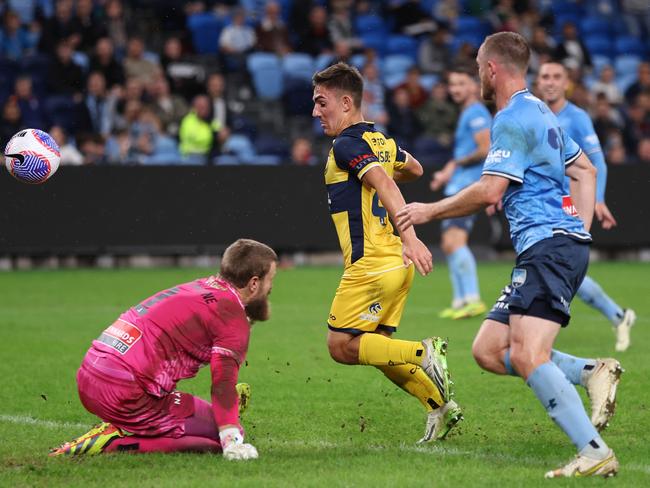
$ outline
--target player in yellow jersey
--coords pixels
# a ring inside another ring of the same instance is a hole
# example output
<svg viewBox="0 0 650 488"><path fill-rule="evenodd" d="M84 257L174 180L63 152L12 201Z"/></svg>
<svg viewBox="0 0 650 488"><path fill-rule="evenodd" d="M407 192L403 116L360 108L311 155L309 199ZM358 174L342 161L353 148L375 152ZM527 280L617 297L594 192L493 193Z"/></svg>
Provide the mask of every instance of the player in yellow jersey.
<svg viewBox="0 0 650 488"><path fill-rule="evenodd" d="M345 260L345 270L331 307L328 323L328 348L333 359L339 363L375 366L393 382L418 399L428 412L425 433L420 442L442 439L462 417L461 410L451 398L450 381L446 357L447 342L437 336L419 342L396 340L390 337L397 330L414 274L414 267L424 276L432 270L432 256L428 249L417 237L412 227L398 237L394 232L390 220L405 203L401 193L394 181L412 181L423 174L422 167L414 157L397 146L393 139L376 130L371 122L365 122L360 109L363 89L363 80L357 69L344 63L337 63L314 75L313 116L319 119L326 135L335 137L326 165L325 174L329 205Z"/></svg>

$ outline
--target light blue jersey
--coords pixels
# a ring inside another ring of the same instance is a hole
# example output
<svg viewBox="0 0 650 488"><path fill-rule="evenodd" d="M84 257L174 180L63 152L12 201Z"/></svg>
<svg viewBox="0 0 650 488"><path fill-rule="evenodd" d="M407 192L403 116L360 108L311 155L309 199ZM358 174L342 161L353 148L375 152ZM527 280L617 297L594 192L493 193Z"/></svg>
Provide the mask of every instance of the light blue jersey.
<svg viewBox="0 0 650 488"><path fill-rule="evenodd" d="M595 132L592 122L588 114L582 109L572 103L567 101L565 105L557 115L561 127L581 148L587 155L597 169L597 181L596 198L597 202L604 202L607 176L607 168L604 157L598 137ZM569 179L566 177L565 186L565 193L569 195Z"/></svg>
<svg viewBox="0 0 650 488"><path fill-rule="evenodd" d="M510 227L510 232L514 248L518 255L537 242L555 235L567 235L584 243L592 240L579 217L568 215L563 209L565 167L575 161L583 151L561 128L558 120L548 106L525 89L513 94L507 106L496 114L492 128L490 151L485 161L482 174L505 177L511 181L503 198L503 205Z"/></svg>
<svg viewBox="0 0 650 488"><path fill-rule="evenodd" d="M454 159L463 158L476 151L477 145L474 138L477 133L483 130L489 129L492 121L491 115L485 106L481 103L477 101L463 110L460 116L455 133L454 153L453 155ZM450 180L446 186L444 192L445 196L451 196L480 179L483 161L480 161L470 165L457 166Z"/></svg>

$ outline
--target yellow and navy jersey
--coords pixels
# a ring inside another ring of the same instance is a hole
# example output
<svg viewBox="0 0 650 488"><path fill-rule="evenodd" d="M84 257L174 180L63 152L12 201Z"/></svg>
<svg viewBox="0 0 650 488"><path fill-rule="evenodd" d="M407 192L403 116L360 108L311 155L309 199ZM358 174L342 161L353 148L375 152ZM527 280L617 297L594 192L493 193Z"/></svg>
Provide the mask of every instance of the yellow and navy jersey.
<svg viewBox="0 0 650 488"><path fill-rule="evenodd" d="M375 189L362 184L362 178L372 167L381 166L392 179L395 170L403 167L406 162L406 153L399 148L393 139L376 130L371 122L361 122L344 129L334 141L328 156L325 171L325 182L327 187L329 208L337 231L340 244L344 257L346 272L369 272L382 271L402 264L402 244L400 238L394 234L393 227L384 208L379 200Z"/></svg>

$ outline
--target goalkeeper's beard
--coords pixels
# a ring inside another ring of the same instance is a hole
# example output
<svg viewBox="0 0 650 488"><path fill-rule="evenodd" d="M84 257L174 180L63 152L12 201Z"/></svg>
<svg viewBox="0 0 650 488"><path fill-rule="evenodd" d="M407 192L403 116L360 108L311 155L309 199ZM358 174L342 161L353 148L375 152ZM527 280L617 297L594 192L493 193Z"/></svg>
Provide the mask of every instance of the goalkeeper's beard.
<svg viewBox="0 0 650 488"><path fill-rule="evenodd" d="M270 315L270 305L267 297L263 297L250 301L245 307L246 313L251 322L261 321L265 321L269 319Z"/></svg>

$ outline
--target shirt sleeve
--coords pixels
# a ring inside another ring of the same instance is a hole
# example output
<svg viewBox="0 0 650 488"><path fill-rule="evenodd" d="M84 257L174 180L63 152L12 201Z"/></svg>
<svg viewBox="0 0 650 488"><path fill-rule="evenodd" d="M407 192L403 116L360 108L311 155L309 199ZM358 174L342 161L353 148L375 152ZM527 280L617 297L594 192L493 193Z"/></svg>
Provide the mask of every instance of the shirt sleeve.
<svg viewBox="0 0 650 488"><path fill-rule="evenodd" d="M575 140L586 154L597 169L597 174L596 197L598 202L603 202L605 198L605 192L607 177L607 168L599 139L596 133L591 120L586 114L582 113L574 125L576 131L575 136Z"/></svg>
<svg viewBox="0 0 650 488"><path fill-rule="evenodd" d="M396 154L394 166L395 169L401 169L405 166L407 158L406 152L395 142L396 152Z"/></svg>
<svg viewBox="0 0 650 488"><path fill-rule="evenodd" d="M353 174L359 179L363 177L367 171L376 166L381 166L376 156L366 141L358 137L346 136L335 139L333 146L334 157L338 167Z"/></svg>
<svg viewBox="0 0 650 488"><path fill-rule="evenodd" d="M487 110L482 105L478 106L469 114L468 123L469 128L472 135L473 136L482 131L488 129L489 131L491 124L491 118Z"/></svg>
<svg viewBox="0 0 650 488"><path fill-rule="evenodd" d="M574 162L582 153L582 151L578 144L568 135L566 131L562 130L561 129L561 133L563 141L565 160L565 166L568 166Z"/></svg>
<svg viewBox="0 0 650 488"><path fill-rule="evenodd" d="M517 183L523 183L525 172L531 164L531 159L528 153L528 146L523 128L514 118L506 116L501 116L495 120L492 130L491 136L492 140L490 148L484 164L482 174L487 175L501 176Z"/></svg>
<svg viewBox="0 0 650 488"><path fill-rule="evenodd" d="M217 425L239 425L238 402L238 396L235 388L240 366L245 360L250 334L250 326L244 311L239 304L224 299L220 301L217 311L219 327L212 348L210 364L212 379L212 387L211 392L213 412Z"/></svg>

